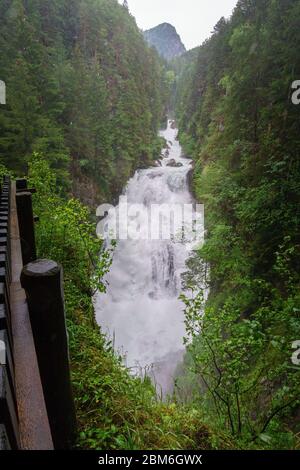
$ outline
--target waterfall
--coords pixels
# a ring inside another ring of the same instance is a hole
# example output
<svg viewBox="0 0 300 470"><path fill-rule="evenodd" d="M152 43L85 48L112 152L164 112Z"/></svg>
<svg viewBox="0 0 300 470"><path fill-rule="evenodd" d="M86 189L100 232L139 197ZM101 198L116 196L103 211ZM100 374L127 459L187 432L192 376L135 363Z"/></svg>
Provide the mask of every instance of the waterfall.
<svg viewBox="0 0 300 470"><path fill-rule="evenodd" d="M107 290L105 294L99 293L95 300L97 320L103 332L114 338L114 346L125 358L126 365L134 371L148 370L149 374L163 394L171 391L175 370L184 353L183 339L185 332L183 305L178 298L181 288L181 275L186 269L185 264L191 250L190 244L173 240L119 240L116 247L110 271L106 278ZM168 128L160 133L168 143L159 166L143 170L138 170L129 182L125 191L128 203L142 204L143 210L131 221L142 230L145 224L149 208L153 204L193 204L193 199L188 186L188 173L191 168L191 160L183 157L181 147L177 138L177 131L172 121L168 121Z"/></svg>

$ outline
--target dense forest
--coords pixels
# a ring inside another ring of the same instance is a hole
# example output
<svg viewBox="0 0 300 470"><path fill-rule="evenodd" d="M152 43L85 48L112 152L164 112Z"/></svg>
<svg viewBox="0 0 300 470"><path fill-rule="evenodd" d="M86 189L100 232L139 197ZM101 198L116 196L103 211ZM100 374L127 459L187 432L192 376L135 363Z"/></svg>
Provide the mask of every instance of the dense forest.
<svg viewBox="0 0 300 470"><path fill-rule="evenodd" d="M7 104L0 107L0 175L26 176L36 192L33 197L35 214L40 218L36 230L38 256L55 260L63 265L65 298L72 380L78 423L78 433L74 448L104 450L173 449L298 449L300 427L299 368L292 363L293 343L300 338L300 232L299 228L300 164L300 107L292 103L292 83L300 78L300 0L239 0L231 18L219 20L210 39L168 64L148 45L127 7L114 0L1 0L0 5L0 79L6 82ZM185 304L186 354L177 374L174 395L165 400L159 398L149 377L135 377L124 365L111 342L96 324L93 297L96 291L105 292L104 276L110 269L114 248L105 251L101 240L96 239L94 217L89 208L117 197L134 171L152 164L159 157L163 144L157 130L165 124L168 111L176 116L180 141L186 154L194 160L192 187L195 198L205 205L206 241L189 259L181 298ZM209 298L204 304L203 276Z"/></svg>
<svg viewBox="0 0 300 470"><path fill-rule="evenodd" d="M293 344L300 336L300 299L299 295L300 249L299 205L300 189L300 131L299 108L292 101L292 83L300 77L299 44L300 1L292 0L240 0L230 20L221 19L215 27L212 37L199 48L173 63L178 79L176 107L181 139L187 153L195 159L193 187L197 200L205 204L207 238L204 247L189 260L190 269L186 279L186 288L193 291L193 299L185 298L187 331L192 343L188 348L185 373L178 381L178 393L183 400L191 399L207 413L213 423L239 439L254 443L262 441L270 445L288 447L293 445L293 436L299 432L299 369L292 364ZM203 294L198 284L205 266L210 266L207 282L210 294L203 316Z"/></svg>
<svg viewBox="0 0 300 470"><path fill-rule="evenodd" d="M151 164L161 152L162 142L158 135L159 127L165 122L173 76L154 50L148 47L126 5L121 5L115 0L5 0L0 3L0 62L1 78L6 84L6 104L0 108L0 175L27 176L30 186L37 190L33 198L35 215L40 218L36 228L36 239L39 258L53 259L62 264L64 271L64 291L70 354L71 374L78 428L74 449L159 449L210 448L209 433L199 411L159 401L150 379L135 377L127 370L110 341L101 331L95 320L93 297L96 291L105 291L103 277L110 267L113 252L102 250L102 241L97 238L94 211L97 204L114 200L135 169Z"/></svg>
<svg viewBox="0 0 300 470"><path fill-rule="evenodd" d="M21 175L26 173L30 156L35 152L46 155L51 167L55 169L63 190L72 192L91 205L118 195L135 168L152 160L159 148L157 130L165 114L167 85L162 63L154 51L147 47L133 17L115 0L3 0L0 4L0 70L7 87L7 105L1 112L0 156L3 163Z"/></svg>

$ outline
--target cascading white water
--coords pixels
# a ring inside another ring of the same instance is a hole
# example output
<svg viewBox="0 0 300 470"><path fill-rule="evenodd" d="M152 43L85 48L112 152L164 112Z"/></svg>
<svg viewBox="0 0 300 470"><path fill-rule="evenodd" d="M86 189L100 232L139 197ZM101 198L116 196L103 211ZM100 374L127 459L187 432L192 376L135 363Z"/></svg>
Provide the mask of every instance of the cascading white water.
<svg viewBox="0 0 300 470"><path fill-rule="evenodd" d="M139 371L148 369L148 373L154 380L159 389L164 394L171 391L174 372L183 355L184 350L183 339L185 333L183 305L178 298L181 288L181 275L185 270L185 263L191 249L191 245L168 240L119 240L114 253L112 266L106 280L108 286L106 294L97 294L95 301L97 320L105 333L114 338L115 347L124 356L128 367ZM168 128L160 133L168 143L161 166L137 171L129 182L125 192L128 203L143 204L144 210L131 222L143 229L150 204L189 204L193 202L188 185L188 173L191 168L191 160L182 157L182 150L177 138L178 131L174 127L172 121L168 121Z"/></svg>

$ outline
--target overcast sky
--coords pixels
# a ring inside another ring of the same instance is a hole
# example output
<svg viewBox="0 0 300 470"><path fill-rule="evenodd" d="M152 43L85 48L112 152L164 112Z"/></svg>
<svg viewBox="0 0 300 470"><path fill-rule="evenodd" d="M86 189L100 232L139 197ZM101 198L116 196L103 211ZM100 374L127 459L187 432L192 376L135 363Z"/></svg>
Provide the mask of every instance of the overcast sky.
<svg viewBox="0 0 300 470"><path fill-rule="evenodd" d="M205 39L209 37L214 26L222 16L229 17L238 0L128 0L129 8L131 12L136 19L139 27L144 30L149 29L161 23L166 22L170 23L175 27L187 49L190 49L201 44ZM123 0L118 1L123 4Z"/></svg>

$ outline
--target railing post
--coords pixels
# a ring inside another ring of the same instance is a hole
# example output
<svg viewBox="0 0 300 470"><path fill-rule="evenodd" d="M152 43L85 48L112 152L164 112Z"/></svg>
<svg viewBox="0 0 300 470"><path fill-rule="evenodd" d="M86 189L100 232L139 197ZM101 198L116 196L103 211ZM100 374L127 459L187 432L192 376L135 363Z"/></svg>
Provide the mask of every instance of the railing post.
<svg viewBox="0 0 300 470"><path fill-rule="evenodd" d="M26 191L27 187L27 180L24 178L18 178L20 179L16 179L16 190L19 191Z"/></svg>
<svg viewBox="0 0 300 470"><path fill-rule="evenodd" d="M51 431L55 449L70 449L76 430L76 418L70 378L68 343L65 319L64 298L62 285L63 281L62 269L60 265L53 261L47 260L36 260L23 268L21 276L21 286L25 289L40 372Z"/></svg>
<svg viewBox="0 0 300 470"><path fill-rule="evenodd" d="M16 201L18 218L20 235L21 243L23 264L25 265L32 261L36 260L36 249L34 227L34 220L32 204L32 193L29 191L24 191L16 194Z"/></svg>

